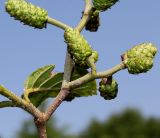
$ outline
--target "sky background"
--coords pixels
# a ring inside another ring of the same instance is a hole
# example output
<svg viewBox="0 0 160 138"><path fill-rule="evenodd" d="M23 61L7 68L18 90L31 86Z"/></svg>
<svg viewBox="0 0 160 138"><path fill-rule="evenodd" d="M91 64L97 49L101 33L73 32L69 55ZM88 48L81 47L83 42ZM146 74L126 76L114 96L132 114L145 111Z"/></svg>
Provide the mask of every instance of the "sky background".
<svg viewBox="0 0 160 138"><path fill-rule="evenodd" d="M18 21L13 20L5 11L4 4L6 0L1 0L0 3L0 79L0 83L17 94L18 95L22 95L24 82L27 76L36 69L48 64L55 64L56 66L55 71L63 71L64 60L65 56L66 47L63 36L63 30L48 24L47 29L41 30L26 26L23 25ZM114 6L111 10L101 13L101 25L97 33L91 33L84 30L82 33L95 50L99 51L99 60L97 64L98 71L102 71L110 68L121 62L120 61L120 55L133 46L145 42L153 42L160 50L160 0L122 0ZM106 101L98 95L93 97L77 99L70 103L63 103L58 109L55 114L59 127L65 124L69 124L69 131L76 133L83 129L92 118L96 118L102 120L106 118L114 112L118 112L128 107L132 107L137 108L142 111L145 116L153 116L160 117L160 112L159 108L160 102L160 93L159 89L160 75L160 55L158 53L155 59L155 63L153 69L146 74L134 75L128 74L127 70L121 71L114 75L114 77L119 84L119 90L118 97L114 100L110 101ZM80 19L84 4L84 0L29 0L33 3L47 9L50 16L63 22L73 27L77 25ZM0 136L3 138L11 138L18 129L22 121L29 118L31 116L20 109L4 108L6 109L0 109ZM0 101L5 99L0 95Z"/></svg>

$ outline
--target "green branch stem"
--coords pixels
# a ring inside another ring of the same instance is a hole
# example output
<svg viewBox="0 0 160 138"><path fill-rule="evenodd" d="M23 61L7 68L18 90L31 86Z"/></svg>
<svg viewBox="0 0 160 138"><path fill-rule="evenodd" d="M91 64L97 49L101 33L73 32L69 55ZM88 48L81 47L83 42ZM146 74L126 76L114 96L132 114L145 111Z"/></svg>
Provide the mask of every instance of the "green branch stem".
<svg viewBox="0 0 160 138"><path fill-rule="evenodd" d="M47 22L52 25L56 26L64 30L69 27L71 27L59 21L48 16Z"/></svg>
<svg viewBox="0 0 160 138"><path fill-rule="evenodd" d="M23 99L22 99L16 95L12 92L5 88L4 86L0 85L0 94L9 99L15 104L18 105L25 105L26 104L24 100L23 102Z"/></svg>
<svg viewBox="0 0 160 138"><path fill-rule="evenodd" d="M85 26L89 19L90 18L90 14L92 10L92 7L91 0L85 0L85 7L82 18L76 28L77 29L81 32Z"/></svg>
<svg viewBox="0 0 160 138"><path fill-rule="evenodd" d="M121 70L126 68L125 64L123 63L125 62L121 62L121 63L117 65L112 68L102 72L98 72L95 74L89 73L82 77L70 82L65 82L65 86L64 84L61 90L53 102L47 109L44 115L44 120L47 121L50 117L63 101L65 98L70 92L70 90L77 88L83 84L93 80L95 79L104 78L111 76L115 73Z"/></svg>
<svg viewBox="0 0 160 138"><path fill-rule="evenodd" d="M19 97L15 94L4 87L5 86L0 85L0 94L12 101L12 102L14 105L14 107L19 107L23 109L31 114L35 117L38 118L40 116L41 116L42 113L31 103L26 102L25 100ZM9 106L9 104L13 106L12 104L8 102L8 103L6 102L2 103L1 101L1 105L3 104L7 106L8 104Z"/></svg>
<svg viewBox="0 0 160 138"><path fill-rule="evenodd" d="M61 91L59 93L56 97L55 100L53 100L52 104L48 107L44 115L45 116L44 119L45 120L47 121L58 107L63 101L68 94L69 94L69 90L68 89L64 89L70 80L71 75L73 67L74 66L73 61L69 53L68 54L68 50L66 53L66 57L64 69L64 73L62 85Z"/></svg>
<svg viewBox="0 0 160 138"><path fill-rule="evenodd" d="M65 98L70 92L68 88L67 89L67 84L69 83L72 71L74 64L73 66L73 61L70 56L67 49L66 56L66 57L64 69L64 77L63 79L61 91L59 93L56 97L52 104L48 107L44 115L44 120L47 121L51 116L54 112L59 106L63 101ZM91 0L85 0L85 8L83 16L78 25L76 28L77 29L81 32L87 22L89 18L90 13L92 8L91 4ZM48 17L48 22L61 28L65 30L68 26L60 22L55 21L55 20Z"/></svg>
<svg viewBox="0 0 160 138"><path fill-rule="evenodd" d="M58 107L63 101L65 98L70 92L70 90L78 87L85 83L93 80L99 78L107 77L125 68L125 66L123 62L116 66L106 71L102 72L96 72L96 67L93 61L93 64L92 61L89 60L89 62L91 66L91 72L80 78L70 82L71 73L74 66L72 59L67 50L66 55L66 57L64 71L64 75L61 90L53 102L47 109L45 113L42 112L37 108L30 102L28 102L20 97L19 97L4 87L0 85L0 94L6 97L12 101L4 101L0 102L0 107L12 107L14 106L19 107L27 111L31 114L42 124L47 121ZM81 32L85 26L90 17L90 13L92 12L92 7L91 0L85 0L85 7L82 18L76 28L77 29ZM49 16L47 22L64 30L69 27L69 26L61 22L50 17Z"/></svg>
<svg viewBox="0 0 160 138"><path fill-rule="evenodd" d="M95 75L91 73L89 73L84 76L80 78L75 80L68 83L68 86L70 90L78 87L85 83L86 83L95 79L104 78L108 77L121 70L126 68L125 64L122 62L121 63L112 68L102 72L97 72Z"/></svg>
<svg viewBox="0 0 160 138"><path fill-rule="evenodd" d="M97 73L97 75L95 77L96 79L101 78L105 78L114 74L121 70L126 69L126 66L124 62L122 62L112 68L102 72Z"/></svg>
<svg viewBox="0 0 160 138"><path fill-rule="evenodd" d="M89 66L91 69L92 76L93 75L95 75L97 71L96 70L96 63L95 65L93 57L90 56L87 60L87 62Z"/></svg>

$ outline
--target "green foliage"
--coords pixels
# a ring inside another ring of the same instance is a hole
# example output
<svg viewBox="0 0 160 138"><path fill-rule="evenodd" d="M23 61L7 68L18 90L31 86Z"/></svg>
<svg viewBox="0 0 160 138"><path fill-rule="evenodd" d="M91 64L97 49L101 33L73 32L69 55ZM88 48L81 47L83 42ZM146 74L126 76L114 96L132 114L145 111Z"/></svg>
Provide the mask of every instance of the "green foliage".
<svg viewBox="0 0 160 138"><path fill-rule="evenodd" d="M8 0L6 3L5 8L6 6L6 11L17 20L19 20L25 24L33 27L41 29L45 27L46 27L48 12L45 10L37 6L32 5L34 4L29 3L24 0Z"/></svg>
<svg viewBox="0 0 160 138"><path fill-rule="evenodd" d="M152 117L150 118L149 119L145 121L145 126L144 133L145 133L147 138L159 138L160 136L160 120Z"/></svg>
<svg viewBox="0 0 160 138"><path fill-rule="evenodd" d="M97 72L95 63L98 59L98 52L93 50L87 41L80 32L85 28L90 31L97 31L100 23L99 13L107 10L117 3L119 0L92 0L92 2L88 0L85 1L84 15L76 28L72 28L65 24L59 21L49 17L47 11L24 0L8 0L5 4L6 11L17 20L19 20L25 24L33 27L41 29L46 27L47 22L64 30L64 38L68 47L67 51L70 55L66 57L64 70L65 74L52 72L55 66L56 65L47 65L34 71L26 80L24 88L24 92L21 98L0 85L0 94L8 98L11 101L4 101L0 102L0 107L7 107L16 106L21 108L33 115L38 123L36 123L37 127L41 124L46 123L46 122L62 102L62 98L65 101L72 101L76 97L82 97L96 95L97 88L95 79L103 78L111 76L118 71L127 68L129 73L136 74L146 72L152 68L153 64L153 59L157 51L153 44L149 43L141 44L127 51L123 56L123 62L109 70L102 72ZM141 115L136 112L128 111L122 115L114 116L107 122L109 124L102 123L102 124L97 121L93 121L89 127L81 136L81 138L126 138L144 138L149 136L149 138L160 138L159 133L153 133L154 130L147 128L151 125L155 130L159 124L155 127L155 120L151 119L147 123ZM109 100L115 98L118 92L118 83L110 77L108 77L106 82L102 79L99 88L100 94L104 99ZM30 102L32 102L37 107L46 99L51 97L55 98L58 94L57 98L44 114L34 107ZM61 131L57 131L52 124L48 128L48 137L52 137L52 135L57 138L66 138ZM30 138L38 136L33 132L30 136L26 133L30 131L30 123L26 123L24 126L25 131L19 134L20 138L26 137ZM69 95L65 97L64 89L68 89ZM72 58L75 64L71 64L70 56ZM85 70L91 67L91 71ZM139 130L143 127L145 128L141 131ZM145 135L141 132L146 132Z"/></svg>
<svg viewBox="0 0 160 138"><path fill-rule="evenodd" d="M27 79L25 82L25 87L24 85L25 90L36 88L42 87L40 86L43 85L43 81L44 82L52 76L52 72L51 74L52 71L55 67L55 65L47 65L45 66L41 68L40 68L32 73Z"/></svg>
<svg viewBox="0 0 160 138"><path fill-rule="evenodd" d="M96 10L105 11L112 7L117 1L118 3L118 0L93 0L93 3L94 7Z"/></svg>
<svg viewBox="0 0 160 138"><path fill-rule="evenodd" d="M160 136L160 119L154 118L155 117L148 118L144 117L138 110L132 109L128 109L120 113L114 114L107 119L108 120L99 121L95 119L91 121L87 127L80 133L76 135L78 136L64 134L65 133L64 129L59 129L56 124L56 120L52 118L47 125L48 130L47 128L48 137L51 138L54 136L57 138L159 138ZM15 137L16 138L36 138L37 136L36 128L35 128L33 123L30 121L25 121L20 128L21 128Z"/></svg>
<svg viewBox="0 0 160 138"><path fill-rule="evenodd" d="M106 76L110 76L122 69L124 69L124 66L128 68L129 73L134 74L145 72L152 68L153 64L153 59L157 51L153 44L149 43L146 43L136 46L130 50L127 51L123 56L123 65L118 67L114 69L110 72L97 72L95 62L97 62L99 57L98 52L93 50L87 41L80 32L85 28L90 31L97 31L100 24L99 16L99 12L107 10L117 3L119 0L99 0L85 1L86 5L84 12L84 15L76 28L72 28L65 24L49 17L47 11L24 0L8 0L5 4L6 11L17 20L19 20L25 24L40 29L46 27L46 24L49 23L58 27L64 30L64 38L66 43L68 47L68 51L75 64L73 65L74 69L71 76L71 81L79 79L81 86L77 88L68 90L72 92L68 96L63 99L66 101L72 101L76 97L81 97L95 95L97 90L96 86L96 82L94 79L100 78L104 78ZM55 65L48 65L34 71L27 79L25 83L24 92L22 96L27 102L32 102L35 106L39 106L45 99L52 97L56 97L60 91L62 87L63 76L67 76L62 73L52 73L53 68L54 70ZM109 83L104 84L101 80L99 90L101 95L105 100L116 98L118 91L118 83L114 80ZM6 102L1 102L1 107L9 106L13 105ZM73 88L80 85L73 83L71 87L67 84L66 88ZM86 74L90 73L86 69L91 68L91 75L88 79ZM68 66L67 63L65 68L72 68L70 64ZM91 82L86 82L84 78L80 78L86 75L86 80ZM5 96L4 92L0 92ZM68 60L66 57L66 64ZM79 83L78 80L74 82ZM71 72L72 70L68 71Z"/></svg>
<svg viewBox="0 0 160 138"><path fill-rule="evenodd" d="M31 120L29 121L24 121L22 125L21 130L19 130L15 136L15 138L38 138L38 134L35 126L34 125L33 121ZM56 122L54 118L51 118L49 122L48 122L46 126L47 128L47 132L48 138L53 138L51 137L60 138L71 138L70 135L69 135L64 132L66 131L57 127Z"/></svg>
<svg viewBox="0 0 160 138"><path fill-rule="evenodd" d="M115 114L114 114L107 120L102 122L95 120L93 120L85 130L80 134L79 138L159 138L160 136L160 119L152 118L146 118L141 115L137 110L129 109L121 113Z"/></svg>
<svg viewBox="0 0 160 138"><path fill-rule="evenodd" d="M45 99L52 97L56 97L59 92L61 88L63 77L63 73L52 73L52 69L53 70L55 66L53 65L47 65L45 66L40 68L33 72L27 79L25 83L25 85L24 98L26 95L35 106L39 106ZM94 81L92 81L85 84L84 84L78 88L71 90L71 93L65 99L66 101L70 101L72 100L76 97L82 97L87 96L96 95L97 88L96 87L96 82ZM78 78L83 76L88 73L88 71L84 69L79 68L75 68L72 74L71 79L72 80L74 80Z"/></svg>
<svg viewBox="0 0 160 138"><path fill-rule="evenodd" d="M154 57L157 52L157 48L151 43L144 43L139 45L138 45L127 51L124 55L124 61L128 70L129 73L134 74L142 73L146 72L152 68L153 64L153 59Z"/></svg>

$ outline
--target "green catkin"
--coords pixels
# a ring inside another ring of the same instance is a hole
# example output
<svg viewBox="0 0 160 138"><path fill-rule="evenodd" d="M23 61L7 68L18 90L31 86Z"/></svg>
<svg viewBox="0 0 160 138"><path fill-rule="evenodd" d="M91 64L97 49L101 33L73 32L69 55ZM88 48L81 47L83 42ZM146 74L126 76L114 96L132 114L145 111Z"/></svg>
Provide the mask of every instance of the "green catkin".
<svg viewBox="0 0 160 138"><path fill-rule="evenodd" d="M39 7L27 2L24 0L8 0L5 4L6 11L17 20L19 20L25 24L26 25L27 25L37 28L41 29L46 27L47 20L48 16L48 12L45 10Z"/></svg>

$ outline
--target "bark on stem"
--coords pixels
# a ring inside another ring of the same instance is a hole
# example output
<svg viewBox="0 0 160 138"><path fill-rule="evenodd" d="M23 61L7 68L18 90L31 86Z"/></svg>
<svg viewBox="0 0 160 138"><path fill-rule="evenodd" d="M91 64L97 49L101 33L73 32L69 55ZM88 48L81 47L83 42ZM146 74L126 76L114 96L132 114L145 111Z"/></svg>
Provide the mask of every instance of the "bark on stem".
<svg viewBox="0 0 160 138"><path fill-rule="evenodd" d="M92 10L91 0L86 0L85 8L83 14L82 18L77 27L75 28L77 29L81 32L88 21L90 17L90 14Z"/></svg>
<svg viewBox="0 0 160 138"><path fill-rule="evenodd" d="M39 118L37 117L41 116L41 113L33 104L26 101L12 92L5 88L4 86L0 85L0 94L6 97L12 101L14 105L23 109L28 112L35 117Z"/></svg>
<svg viewBox="0 0 160 138"><path fill-rule="evenodd" d="M66 53L66 57L64 71L64 76L61 90L53 102L47 109L45 113L45 115L44 119L47 121L55 111L58 107L63 101L65 98L70 92L68 88L69 87L66 87L70 80L72 70L73 66L73 62L70 56L70 53L69 55L67 51ZM82 30L87 22L89 18L89 14L91 9L91 0L85 0L85 7L84 14L81 20L76 28L80 31L82 31ZM65 29L66 26L64 25L62 25L61 29Z"/></svg>
<svg viewBox="0 0 160 138"><path fill-rule="evenodd" d="M75 80L68 83L68 86L70 90L78 87L87 82L91 81L95 79L104 78L110 76L119 71L126 68L124 63L122 61L121 63L117 65L112 68L102 72L98 72L94 75L93 75L90 73L89 73L84 76L80 78Z"/></svg>
<svg viewBox="0 0 160 138"><path fill-rule="evenodd" d="M53 102L48 108L46 111L46 113L44 119L46 121L48 121L51 116L63 101L65 98L66 96L67 98L67 95L71 92L67 89L63 88L61 90L54 101Z"/></svg>
<svg viewBox="0 0 160 138"><path fill-rule="evenodd" d="M47 124L43 121L42 123L39 119L35 119L34 121L38 131L39 138L47 138L46 125Z"/></svg>
<svg viewBox="0 0 160 138"><path fill-rule="evenodd" d="M62 86L61 90L53 102L47 109L45 113L45 118L44 118L46 121L49 120L49 119L54 112L63 101L65 97L69 94L69 91L66 87L65 89L66 84L70 81L71 74L73 67L73 62L71 58L69 53L67 51L66 54L66 58L65 63L64 74Z"/></svg>

